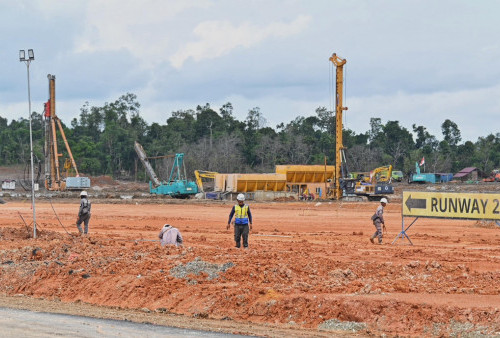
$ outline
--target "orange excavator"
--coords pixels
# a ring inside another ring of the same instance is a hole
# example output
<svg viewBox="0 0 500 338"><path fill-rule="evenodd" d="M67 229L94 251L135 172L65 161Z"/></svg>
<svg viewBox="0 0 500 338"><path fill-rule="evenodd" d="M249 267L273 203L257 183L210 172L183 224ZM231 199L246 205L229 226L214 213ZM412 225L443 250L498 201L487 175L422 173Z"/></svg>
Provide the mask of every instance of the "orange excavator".
<svg viewBox="0 0 500 338"><path fill-rule="evenodd" d="M67 189L73 189L77 190L90 188L90 179L86 177L80 177L76 163L74 159L60 120L56 115L55 94L55 75L48 74L49 86L49 99L44 105L44 116L45 138L44 152L45 154L45 179L44 184L46 189L50 191L63 191ZM57 139L57 133L56 124L63 141L69 158L66 159L63 167L64 171L60 169L59 157L64 156L59 151ZM73 174L76 176L69 176Z"/></svg>
<svg viewBox="0 0 500 338"><path fill-rule="evenodd" d="M488 177L483 179L483 182L500 182L500 170L498 169L494 169L490 174Z"/></svg>

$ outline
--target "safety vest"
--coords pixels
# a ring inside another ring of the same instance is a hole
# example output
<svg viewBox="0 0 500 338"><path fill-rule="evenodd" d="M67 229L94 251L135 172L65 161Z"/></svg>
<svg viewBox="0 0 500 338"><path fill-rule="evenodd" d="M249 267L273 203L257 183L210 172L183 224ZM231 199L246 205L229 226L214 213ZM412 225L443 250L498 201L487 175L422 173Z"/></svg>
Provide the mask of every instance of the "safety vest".
<svg viewBox="0 0 500 338"><path fill-rule="evenodd" d="M249 208L246 204L241 207L239 205L235 205L235 224L240 225L246 225L249 223L248 214L248 208Z"/></svg>

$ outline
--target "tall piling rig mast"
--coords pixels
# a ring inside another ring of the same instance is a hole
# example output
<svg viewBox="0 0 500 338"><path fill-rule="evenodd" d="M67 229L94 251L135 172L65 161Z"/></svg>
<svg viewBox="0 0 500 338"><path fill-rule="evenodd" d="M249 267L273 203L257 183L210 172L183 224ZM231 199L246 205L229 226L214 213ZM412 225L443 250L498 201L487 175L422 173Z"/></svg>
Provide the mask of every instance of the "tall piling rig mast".
<svg viewBox="0 0 500 338"><path fill-rule="evenodd" d="M345 148L343 144L343 124L342 119L344 110L348 110L348 108L343 106L343 67L346 63L346 59L341 58L334 53L329 59L336 67L336 84L335 95L336 117L336 130L335 173L334 182L330 196L337 200L342 198L344 196L343 192L346 188L348 174L347 169L345 152Z"/></svg>
<svg viewBox="0 0 500 338"><path fill-rule="evenodd" d="M333 186L329 193L329 197L338 200L342 198L357 200L361 197L361 200L378 200L388 194L393 194L394 190L390 182L390 178L392 171L392 165L390 169L387 179L372 178L367 182L363 181L358 178L350 178L347 167L345 151L346 149L343 144L343 111L349 109L343 106L343 68L346 63L346 59L341 58L334 53L329 59L336 67L336 88L335 93L336 115L336 125L335 174ZM380 170L386 167L381 167Z"/></svg>
<svg viewBox="0 0 500 338"><path fill-rule="evenodd" d="M76 163L74 159L60 120L56 114L55 83L55 75L48 74L47 77L49 81L49 100L44 105L44 118L45 138L44 151L45 159L44 164L45 178L44 182L46 190L53 191L62 191L68 189L81 189L90 187L90 180L85 177L80 177ZM59 151L57 139L57 128L58 128L69 157L65 161L61 170L59 157L64 156ZM73 171L77 179L70 182L68 180Z"/></svg>

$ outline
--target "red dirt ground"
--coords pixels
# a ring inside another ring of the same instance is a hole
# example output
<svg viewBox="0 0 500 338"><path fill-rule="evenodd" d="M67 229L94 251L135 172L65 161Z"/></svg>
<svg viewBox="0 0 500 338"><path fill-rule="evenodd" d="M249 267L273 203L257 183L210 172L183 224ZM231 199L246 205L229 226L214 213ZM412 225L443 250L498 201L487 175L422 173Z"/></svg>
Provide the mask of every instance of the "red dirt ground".
<svg viewBox="0 0 500 338"><path fill-rule="evenodd" d="M334 334L429 336L475 334L500 335L500 228L487 222L428 219L419 219L408 232L414 245L399 239L394 246L390 244L401 229L401 203L391 203L387 206L385 215L388 232L384 238L384 245L372 245L367 238L375 231L370 218L379 203L331 202L252 203L254 230L250 233L250 250L235 249L231 230L225 229L231 204L222 202L177 201L167 200L160 204L149 204L132 199L116 203L106 200L92 200L93 204L89 238L76 236L75 218L79 200L53 200L53 209L48 200L41 199L36 203L38 239L31 239L32 231L25 226L20 215L29 223L32 219L31 202L5 199L8 203L0 206L0 294L7 296L21 295L67 305L87 304L118 309L138 310L150 314L148 321L160 323L159 317L175 314L200 320L213 319L204 328L266 336L295 335L330 336ZM184 248L161 247L156 239L164 222L180 228L185 241ZM59 223L56 213L69 233Z"/></svg>

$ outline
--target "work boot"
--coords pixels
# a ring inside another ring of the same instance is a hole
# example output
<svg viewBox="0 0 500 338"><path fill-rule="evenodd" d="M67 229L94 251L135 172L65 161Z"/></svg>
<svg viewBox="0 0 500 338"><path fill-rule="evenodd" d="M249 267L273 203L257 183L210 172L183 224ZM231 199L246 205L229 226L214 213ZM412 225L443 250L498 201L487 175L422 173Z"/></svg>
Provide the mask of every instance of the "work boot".
<svg viewBox="0 0 500 338"><path fill-rule="evenodd" d="M373 245L374 243L374 238L372 237L370 237L370 241Z"/></svg>

